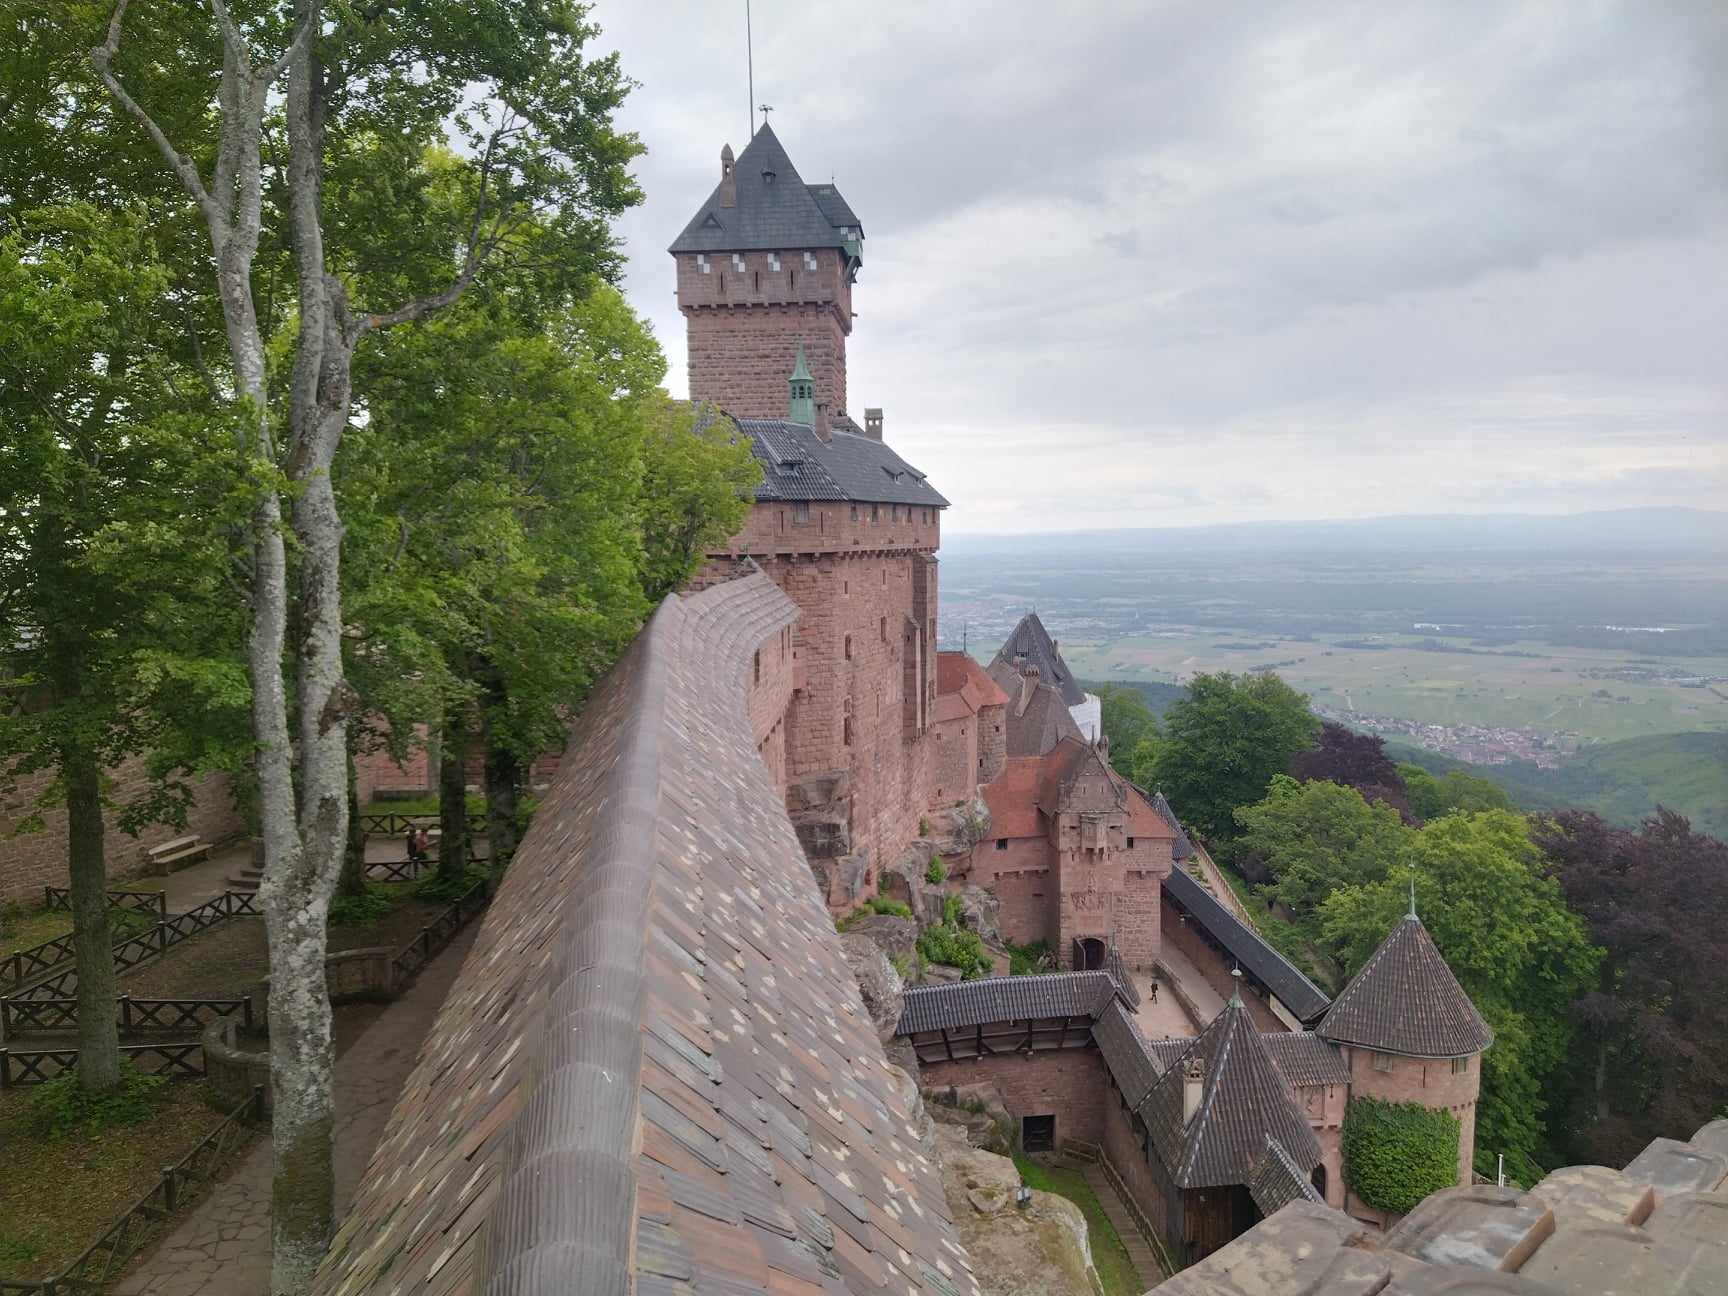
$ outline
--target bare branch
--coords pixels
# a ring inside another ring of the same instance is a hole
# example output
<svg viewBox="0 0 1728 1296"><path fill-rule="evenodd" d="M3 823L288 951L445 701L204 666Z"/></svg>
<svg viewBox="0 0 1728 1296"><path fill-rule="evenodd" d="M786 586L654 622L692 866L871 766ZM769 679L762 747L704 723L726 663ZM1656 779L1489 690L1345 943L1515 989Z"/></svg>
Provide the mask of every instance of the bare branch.
<svg viewBox="0 0 1728 1296"><path fill-rule="evenodd" d="M415 299L392 311L362 316L353 324L353 336L355 341L369 333L391 328L399 324L418 320L454 304L460 298L477 275L481 265L481 258L471 256L458 276L443 291Z"/></svg>
<svg viewBox="0 0 1728 1296"><path fill-rule="evenodd" d="M111 62L119 47L123 18L131 0L118 0L109 25L106 42L92 49L90 56L91 64L108 90L127 112L144 127L160 153L174 171L189 194L199 205L213 229L226 228L225 218L212 200L191 160L177 150L148 112L126 91L111 70Z"/></svg>
<svg viewBox="0 0 1728 1296"><path fill-rule="evenodd" d="M264 71L259 83L266 88L285 71L295 58L311 41L313 34L313 25L310 12L308 13L289 45Z"/></svg>

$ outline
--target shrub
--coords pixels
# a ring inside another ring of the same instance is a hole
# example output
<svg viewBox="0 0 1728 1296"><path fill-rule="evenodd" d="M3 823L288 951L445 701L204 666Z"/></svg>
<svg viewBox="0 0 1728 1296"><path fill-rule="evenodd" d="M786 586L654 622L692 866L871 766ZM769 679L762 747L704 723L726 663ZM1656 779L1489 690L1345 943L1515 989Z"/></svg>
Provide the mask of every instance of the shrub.
<svg viewBox="0 0 1728 1296"><path fill-rule="evenodd" d="M389 914L397 902L395 897L377 888L368 887L362 894L354 896L338 896L332 900L329 912L329 923L334 924L362 926L377 922Z"/></svg>
<svg viewBox="0 0 1728 1296"><path fill-rule="evenodd" d="M474 886L488 877L487 869L471 866L461 874L448 878L439 873L435 872L421 879L415 886L415 896L421 899L453 903L464 895Z"/></svg>
<svg viewBox="0 0 1728 1296"><path fill-rule="evenodd" d="M129 1061L122 1061L119 1084L112 1092L99 1095L86 1094L80 1087L75 1069L69 1069L33 1090L28 1101L29 1122L36 1132L58 1138L77 1132L95 1133L107 1129L139 1124L148 1119L166 1081L165 1076L142 1071Z"/></svg>
<svg viewBox="0 0 1728 1296"><path fill-rule="evenodd" d="M928 819L920 817L918 828L918 835L921 837L927 837L930 831Z"/></svg>
<svg viewBox="0 0 1728 1296"><path fill-rule="evenodd" d="M938 855L932 854L925 876L927 882L933 885L939 885L946 881L947 871Z"/></svg>
<svg viewBox="0 0 1728 1296"><path fill-rule="evenodd" d="M1392 1103L1370 1098L1353 1098L1348 1105L1341 1133L1345 1177L1358 1196L1372 1208L1406 1214L1432 1192L1457 1184L1460 1121L1446 1111L1431 1110L1416 1103Z"/></svg>
<svg viewBox="0 0 1728 1296"><path fill-rule="evenodd" d="M913 913L909 905L903 902L882 896L871 897L867 904L867 908L874 913L905 918L913 918Z"/></svg>
<svg viewBox="0 0 1728 1296"><path fill-rule="evenodd" d="M983 949L981 940L976 933L948 925L927 928L919 934L918 950L928 961L955 967L961 971L964 979L977 979L991 971L992 962Z"/></svg>
<svg viewBox="0 0 1728 1296"><path fill-rule="evenodd" d="M1022 976L1050 971L1052 964L1051 950L1047 941L1041 940L1022 945L1007 944L1010 957L1010 975Z"/></svg>
<svg viewBox="0 0 1728 1296"><path fill-rule="evenodd" d="M960 928L964 926L962 919L962 903L959 895L949 895L944 899L942 925L947 927Z"/></svg>

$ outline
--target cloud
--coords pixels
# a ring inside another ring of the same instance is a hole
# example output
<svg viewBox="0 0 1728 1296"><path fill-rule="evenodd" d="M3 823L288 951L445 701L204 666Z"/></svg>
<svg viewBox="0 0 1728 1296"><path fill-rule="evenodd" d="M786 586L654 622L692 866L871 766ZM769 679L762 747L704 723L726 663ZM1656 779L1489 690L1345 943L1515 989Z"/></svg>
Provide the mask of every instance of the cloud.
<svg viewBox="0 0 1728 1296"><path fill-rule="evenodd" d="M869 235L849 359L852 403L886 406L892 441L956 500L947 525L959 530L1133 525L1136 517L1199 521L1485 508L1557 511L1612 502L1722 505L1728 398L1720 355L1728 324L1728 34L1728 8L1689 0L1461 0L1435 6L1121 4L816 7L755 0L757 94L806 179L836 178ZM594 15L640 85L624 116L651 149L639 170L649 201L625 221L631 300L655 325L682 391L683 330L664 247L715 184L721 142L742 146L747 130L742 17L729 5L599 1Z"/></svg>

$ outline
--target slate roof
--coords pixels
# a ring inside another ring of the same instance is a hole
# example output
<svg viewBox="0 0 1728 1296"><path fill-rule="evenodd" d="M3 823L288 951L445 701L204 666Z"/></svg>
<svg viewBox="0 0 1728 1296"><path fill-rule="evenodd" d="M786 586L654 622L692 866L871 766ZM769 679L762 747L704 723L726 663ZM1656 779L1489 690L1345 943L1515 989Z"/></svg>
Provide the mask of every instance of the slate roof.
<svg viewBox="0 0 1728 1296"><path fill-rule="evenodd" d="M1041 680L1059 689L1065 705L1072 707L1084 703L1086 695L1075 680L1035 611L1028 612L1010 633L990 665L1002 662L1013 668L1017 655L1024 655L1029 663L1039 669Z"/></svg>
<svg viewBox="0 0 1728 1296"><path fill-rule="evenodd" d="M1350 1079L1348 1067L1338 1049L1312 1031L1300 1032L1273 1031L1263 1033L1262 1038L1280 1070L1293 1086L1338 1085L1348 1084Z"/></svg>
<svg viewBox="0 0 1728 1296"><path fill-rule="evenodd" d="M1018 707L1025 681L1013 667L997 660L989 667L989 676L1007 696L1008 702L1005 717L1007 752L1009 756L1042 756L1065 737L1081 741L1084 737L1057 688L1041 680L1033 689L1024 709Z"/></svg>
<svg viewBox="0 0 1728 1296"><path fill-rule="evenodd" d="M857 218L833 184L805 185L772 129L764 123L735 161L735 206L722 207L719 183L668 250L673 253L809 249L846 246L846 228L863 231ZM763 173L773 172L771 181Z"/></svg>
<svg viewBox="0 0 1728 1296"><path fill-rule="evenodd" d="M1156 811L1176 833L1176 840L1173 850L1173 857L1178 863L1194 856L1194 849L1183 827L1161 791L1148 794L1145 789L1139 789L1150 801Z"/></svg>
<svg viewBox="0 0 1728 1296"><path fill-rule="evenodd" d="M1263 1214L1269 1216L1293 1201L1302 1200L1325 1206L1324 1199L1278 1140L1267 1134L1263 1151L1250 1174L1248 1184L1250 1195Z"/></svg>
<svg viewBox="0 0 1728 1296"><path fill-rule="evenodd" d="M1455 1057L1482 1052L1493 1042L1493 1032L1459 985L1420 919L1411 913L1398 924L1340 994L1316 1029L1327 1040L1416 1057Z"/></svg>
<svg viewBox="0 0 1728 1296"><path fill-rule="evenodd" d="M1145 1039L1133 1017L1120 1002L1112 1002L1097 1017L1092 1026L1093 1037L1116 1084L1131 1108L1137 1107L1150 1091L1163 1069L1156 1063L1152 1043ZM1186 1052L1188 1040L1181 1040L1179 1052Z"/></svg>
<svg viewBox="0 0 1728 1296"><path fill-rule="evenodd" d="M1159 1156L1177 1187L1199 1188L1248 1183L1269 1134L1278 1140L1305 1174L1321 1161L1320 1145L1295 1101L1291 1086L1278 1069L1239 996L1234 996L1224 1009L1190 1045L1179 1061L1160 1077L1139 1109ZM1185 1071L1189 1059L1198 1056L1204 1064L1200 1103L1191 1120L1184 1120Z"/></svg>
<svg viewBox="0 0 1728 1296"><path fill-rule="evenodd" d="M751 739L744 683L754 647L793 621L794 605L758 571L685 598L670 597L595 690L572 732L567 754L439 1012L313 1287L320 1296L443 1296L454 1293L700 1293L979 1292L947 1212L939 1168L920 1140L911 1082L886 1060L777 790Z"/></svg>
<svg viewBox="0 0 1728 1296"><path fill-rule="evenodd" d="M1119 994L1115 980L1105 971L1091 971L988 978L912 988L905 992L897 1033L903 1035L935 1030L964 1028L983 1024L1065 1017L1095 1016Z"/></svg>
<svg viewBox="0 0 1728 1296"><path fill-rule="evenodd" d="M779 419L736 418L735 422L750 439L752 452L763 467L764 480L756 489L756 501L841 501L894 503L945 508L949 502L927 482L926 475L907 463L882 441L834 426L829 441L823 441L810 426Z"/></svg>
<svg viewBox="0 0 1728 1296"><path fill-rule="evenodd" d="M1163 881L1164 890L1185 909L1225 950L1284 1003L1297 1019L1305 1023L1316 1021L1332 1004L1328 997L1256 932L1247 927L1184 869L1176 868Z"/></svg>

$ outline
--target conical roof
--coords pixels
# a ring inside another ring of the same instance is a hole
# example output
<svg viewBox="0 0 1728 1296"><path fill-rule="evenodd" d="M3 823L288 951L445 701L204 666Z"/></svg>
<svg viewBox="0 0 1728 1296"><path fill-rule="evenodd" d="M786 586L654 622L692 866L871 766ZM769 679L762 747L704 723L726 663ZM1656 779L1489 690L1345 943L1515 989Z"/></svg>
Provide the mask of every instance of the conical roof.
<svg viewBox="0 0 1728 1296"><path fill-rule="evenodd" d="M1304 1175L1321 1162L1322 1153L1314 1133L1296 1103L1291 1087L1272 1059L1238 994L1155 1084L1141 1109L1155 1149L1177 1186L1190 1189L1249 1183L1270 1137L1274 1139ZM1197 1060L1202 1074L1200 1102L1191 1120L1184 1117L1184 1092L1189 1068Z"/></svg>
<svg viewBox="0 0 1728 1296"><path fill-rule="evenodd" d="M721 185L717 185L670 248L670 252L740 252L752 250L788 251L826 247L845 247L862 233L856 217L833 185L806 186L771 127L765 124L760 127L734 164L735 198L732 206L722 206Z"/></svg>
<svg viewBox="0 0 1728 1296"><path fill-rule="evenodd" d="M1057 689L1065 705L1070 707L1077 706L1085 701L1085 693L1078 685L1036 612L1029 612L1018 623L994 658L992 664L1003 663L1013 667L1016 658L1022 656L1039 670L1040 681Z"/></svg>
<svg viewBox="0 0 1728 1296"><path fill-rule="evenodd" d="M1416 1057L1458 1057L1481 1052L1492 1044L1493 1032L1458 983L1420 919L1413 912L1402 919L1343 990L1317 1028L1318 1035L1334 1042Z"/></svg>

